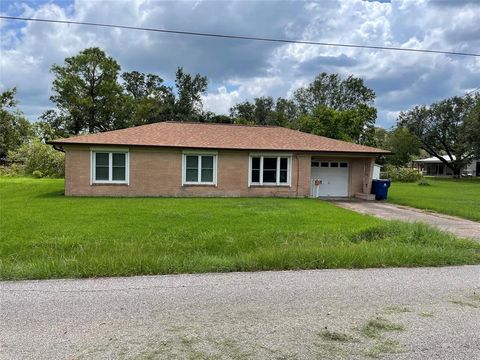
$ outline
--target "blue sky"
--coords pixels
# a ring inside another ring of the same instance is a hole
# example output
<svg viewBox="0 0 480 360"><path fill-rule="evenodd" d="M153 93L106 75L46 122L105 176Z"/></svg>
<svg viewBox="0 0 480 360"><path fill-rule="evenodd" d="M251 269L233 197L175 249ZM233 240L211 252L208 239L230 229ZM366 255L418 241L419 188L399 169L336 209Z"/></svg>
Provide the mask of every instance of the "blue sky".
<svg viewBox="0 0 480 360"><path fill-rule="evenodd" d="M209 77L208 93L203 100L205 109L225 114L234 103L260 96L289 97L295 89L310 82L321 71L361 77L377 93L378 125L389 128L394 125L398 113L419 104L427 104L446 97L463 94L480 86L480 59L439 55L244 41L192 37L113 29L103 29L70 25L19 22L0 20L0 90L17 86L21 109L33 122L44 111L53 106L49 100L52 76L49 72L51 65L77 53L86 47L99 46L120 63L124 71L134 70L157 73L168 82L172 81L176 67L181 66L190 72L198 72ZM332 42L440 49L453 51L480 52L480 1L438 1L416 0L368 1L354 0L310 2L290 1L156 1L144 0L122 1L11 1L1 0L0 12L5 15L97 22L181 30Z"/></svg>

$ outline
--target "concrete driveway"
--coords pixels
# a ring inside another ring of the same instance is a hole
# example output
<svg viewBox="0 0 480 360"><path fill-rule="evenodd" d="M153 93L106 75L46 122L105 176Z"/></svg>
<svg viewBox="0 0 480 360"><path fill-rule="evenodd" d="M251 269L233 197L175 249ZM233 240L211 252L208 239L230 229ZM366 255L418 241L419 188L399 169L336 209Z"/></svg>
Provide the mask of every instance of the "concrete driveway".
<svg viewBox="0 0 480 360"><path fill-rule="evenodd" d="M480 353L480 266L434 268L300 271L164 276L75 280L0 282L0 359L346 359L360 359L376 357L390 359L477 359Z"/></svg>
<svg viewBox="0 0 480 360"><path fill-rule="evenodd" d="M409 222L421 222L438 228L442 230L450 232L460 237L469 238L480 241L480 223L456 217L430 212L424 211L410 207L397 205L384 202L374 201L350 200L336 200L331 202L338 206L358 212L389 220L397 220Z"/></svg>

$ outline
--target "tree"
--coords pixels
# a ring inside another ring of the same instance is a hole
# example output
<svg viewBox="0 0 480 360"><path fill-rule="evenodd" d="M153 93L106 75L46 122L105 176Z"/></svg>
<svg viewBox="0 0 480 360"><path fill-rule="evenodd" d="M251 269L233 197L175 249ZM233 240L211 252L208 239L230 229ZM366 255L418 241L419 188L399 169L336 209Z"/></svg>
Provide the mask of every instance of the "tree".
<svg viewBox="0 0 480 360"><path fill-rule="evenodd" d="M476 103L467 117L465 125L467 133L467 142L471 148L472 148L476 158L480 160L480 97L477 97Z"/></svg>
<svg viewBox="0 0 480 360"><path fill-rule="evenodd" d="M179 67L177 70L175 83L178 95L175 100L174 111L175 120L184 121L196 121L201 116L202 110L202 100L201 96L207 91L208 81L207 77L197 74L193 76L183 71L183 68Z"/></svg>
<svg viewBox="0 0 480 360"><path fill-rule="evenodd" d="M296 111L295 104L290 100L282 98L275 100L271 97L258 97L260 98L255 98L253 103L246 101L233 106L230 110L230 116L235 119L236 123L263 125L277 126L292 127L293 121L296 116Z"/></svg>
<svg viewBox="0 0 480 360"><path fill-rule="evenodd" d="M76 135L83 132L94 133L121 128L127 126L123 103L122 88L118 81L120 66L113 58L107 56L103 50L94 47L85 49L75 56L66 58L63 66L53 65L51 70L55 76L52 89L55 93L50 99L54 102L58 110L54 114L45 115L51 118L55 115L60 117L65 126L65 131L69 134Z"/></svg>
<svg viewBox="0 0 480 360"><path fill-rule="evenodd" d="M385 149L390 150L393 154L387 157L387 163L397 166L404 166L413 160L414 156L418 156L420 153L420 142L417 137L410 133L406 128L402 127L398 127L388 133L387 139L385 145Z"/></svg>
<svg viewBox="0 0 480 360"><path fill-rule="evenodd" d="M422 106L417 106L409 111L400 113L398 120L398 125L406 128L419 139L422 148L432 156L436 157L446 166L451 169L455 177L459 177L463 167L471 162L475 155L476 150L474 145L470 140L471 135L470 133L469 116L475 117L472 113L478 105L480 95L467 95L463 97L453 97L430 105L430 107ZM445 160L442 155L447 155L449 161Z"/></svg>
<svg viewBox="0 0 480 360"><path fill-rule="evenodd" d="M164 86L162 78L154 74L146 74L135 71L123 73L122 78L124 81L123 87L127 97L124 101L125 112L129 114L130 126L133 126L171 120L184 121L202 121L204 114L202 110L202 96L206 91L208 82L207 78L199 74L193 75L184 72L182 68L178 68L176 72L175 91L170 87Z"/></svg>
<svg viewBox="0 0 480 360"><path fill-rule="evenodd" d="M344 79L337 74L320 73L309 85L297 89L294 93L293 99L299 112L299 116L304 118L302 122L305 122L305 116L312 116L319 121L318 115L325 112L336 115L331 119L323 121L322 130L323 134L337 134L335 138L346 140L368 145L373 145L375 140L375 121L377 114L376 108L374 106L375 92L364 85L363 79L355 77L351 75ZM340 121L341 123L335 125L334 121ZM326 111L331 108L335 113Z"/></svg>
<svg viewBox="0 0 480 360"><path fill-rule="evenodd" d="M15 98L16 92L16 88L12 88L1 93L0 96L0 161L5 161L9 151L13 151L29 140L33 134L33 129L30 123L16 107L18 102Z"/></svg>
<svg viewBox="0 0 480 360"><path fill-rule="evenodd" d="M174 96L171 89L163 84L163 79L157 75L153 74L146 74L136 71L126 72L122 74L123 84L125 94L124 105L124 110L128 116L128 126L135 126L168 120L168 116L173 113L174 100Z"/></svg>
<svg viewBox="0 0 480 360"><path fill-rule="evenodd" d="M373 106L375 99L375 92L364 85L363 79L354 77L352 74L345 79L342 79L339 74L328 74L324 72L316 77L313 82L296 90L293 97L301 113L310 113L320 106L323 106L337 110L346 110L353 109L361 105Z"/></svg>
<svg viewBox="0 0 480 360"><path fill-rule="evenodd" d="M382 149L386 149L388 139L389 131L383 128L379 127L375 127L374 132L374 143L373 145L377 147Z"/></svg>
<svg viewBox="0 0 480 360"><path fill-rule="evenodd" d="M341 111L325 106L319 106L310 113L300 117L299 122L299 130L314 134L351 142L369 144L374 143L374 128L366 129L364 121L365 117L375 117L376 111L375 109L363 105L356 108ZM369 112L373 113L369 115L365 115Z"/></svg>

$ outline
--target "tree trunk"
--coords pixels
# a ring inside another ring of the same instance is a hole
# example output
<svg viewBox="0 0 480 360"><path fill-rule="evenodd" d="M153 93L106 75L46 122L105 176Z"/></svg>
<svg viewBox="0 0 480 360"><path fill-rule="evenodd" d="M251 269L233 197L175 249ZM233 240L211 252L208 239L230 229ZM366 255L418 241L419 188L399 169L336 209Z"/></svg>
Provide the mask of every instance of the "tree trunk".
<svg viewBox="0 0 480 360"><path fill-rule="evenodd" d="M461 175L461 168L455 167L451 170L453 170L453 178L455 179L459 179Z"/></svg>

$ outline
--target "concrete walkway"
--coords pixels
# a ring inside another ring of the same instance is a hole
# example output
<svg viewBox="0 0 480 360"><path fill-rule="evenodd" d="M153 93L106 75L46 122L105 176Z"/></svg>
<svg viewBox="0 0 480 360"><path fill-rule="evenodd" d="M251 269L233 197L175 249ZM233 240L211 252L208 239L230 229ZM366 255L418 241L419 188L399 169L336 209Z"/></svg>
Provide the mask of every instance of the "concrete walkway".
<svg viewBox="0 0 480 360"><path fill-rule="evenodd" d="M337 200L331 202L338 206L358 212L389 220L397 220L409 222L421 222L438 228L442 230L450 232L460 237L469 238L480 241L480 223L456 217L430 212L424 211L410 207L397 205L384 202L376 201L348 200Z"/></svg>
<svg viewBox="0 0 480 360"><path fill-rule="evenodd" d="M0 359L372 359L478 359L480 352L480 266L465 267L297 271L216 274L12 282L0 282Z"/></svg>

